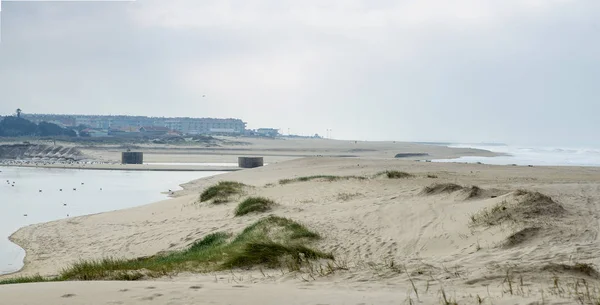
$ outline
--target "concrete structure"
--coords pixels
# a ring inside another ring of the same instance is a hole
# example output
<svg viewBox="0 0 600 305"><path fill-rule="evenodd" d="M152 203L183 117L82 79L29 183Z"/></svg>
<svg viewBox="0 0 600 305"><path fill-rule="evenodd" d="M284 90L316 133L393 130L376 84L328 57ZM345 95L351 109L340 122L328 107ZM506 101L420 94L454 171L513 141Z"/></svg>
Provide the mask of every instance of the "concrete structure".
<svg viewBox="0 0 600 305"><path fill-rule="evenodd" d="M122 152L122 164L143 164L143 153L141 152L131 152L127 151L129 152Z"/></svg>
<svg viewBox="0 0 600 305"><path fill-rule="evenodd" d="M263 157L238 157L238 166L241 168L251 168L262 167L264 163L263 162Z"/></svg>

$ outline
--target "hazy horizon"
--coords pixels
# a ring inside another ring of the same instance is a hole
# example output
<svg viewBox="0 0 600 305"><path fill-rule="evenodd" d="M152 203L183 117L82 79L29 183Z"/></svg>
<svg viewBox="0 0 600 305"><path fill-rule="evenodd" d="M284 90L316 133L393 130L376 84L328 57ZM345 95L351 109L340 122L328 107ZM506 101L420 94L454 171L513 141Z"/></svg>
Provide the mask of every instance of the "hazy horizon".
<svg viewBox="0 0 600 305"><path fill-rule="evenodd" d="M597 147L600 106L600 40L596 38L600 27L600 2L589 0L477 0L435 1L349 0L345 1L225 0L138 0L134 2L2 2L0 57L0 113L6 115L21 107L25 113L99 114L241 118L251 128L268 127L279 128L284 133L326 135L329 128L334 138L360 140L431 141L461 143L495 142L522 145L580 147Z"/></svg>

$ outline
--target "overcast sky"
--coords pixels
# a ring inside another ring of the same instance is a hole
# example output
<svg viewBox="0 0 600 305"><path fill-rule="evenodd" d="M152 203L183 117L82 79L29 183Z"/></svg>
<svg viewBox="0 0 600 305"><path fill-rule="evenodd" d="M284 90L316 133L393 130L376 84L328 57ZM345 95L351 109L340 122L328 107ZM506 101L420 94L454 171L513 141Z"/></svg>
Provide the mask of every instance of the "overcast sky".
<svg viewBox="0 0 600 305"><path fill-rule="evenodd" d="M325 134L329 128L335 138L367 140L445 141L577 146L598 146L600 138L600 0L203 0L139 0L135 2L2 2L2 41L0 45L0 114L10 114L18 107L29 113L128 114L160 116L233 117L245 120L250 128L273 127L299 134Z"/></svg>

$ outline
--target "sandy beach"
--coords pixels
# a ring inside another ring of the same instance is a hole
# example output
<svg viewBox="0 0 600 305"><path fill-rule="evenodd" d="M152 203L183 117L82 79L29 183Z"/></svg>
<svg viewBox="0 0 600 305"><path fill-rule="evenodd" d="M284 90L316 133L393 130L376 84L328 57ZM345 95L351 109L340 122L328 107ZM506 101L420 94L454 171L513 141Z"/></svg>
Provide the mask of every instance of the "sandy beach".
<svg viewBox="0 0 600 305"><path fill-rule="evenodd" d="M472 164L432 163L392 158L397 153L428 153L430 158L448 158L482 152L406 143L376 143L354 152L358 157L338 157L349 153L354 142L335 143L319 146L310 141L282 152L273 146L257 146L230 155L224 150L213 152L210 162L227 162L239 155L268 153L284 155L266 167L233 172L188 183L169 200L129 209L28 226L14 233L10 239L26 250L25 266L19 273L5 276L0 280L18 276L55 276L77 261L110 257L131 259L186 249L195 241L215 232L239 233L251 224L270 214L290 218L319 233L323 237L312 246L334 255L339 268L325 275L301 271L255 268L203 273L184 272L163 277L130 282L65 282L0 285L1 304L371 304L569 304L577 302L592 303L600 299L599 275L592 266L600 264L598 232L600 228L600 168L503 166ZM236 181L247 185L242 194L223 204L199 203L200 192L219 181ZM277 203L271 211L235 217L234 211L239 201L251 196L263 196ZM318 179L281 184L281 180L315 175L366 177L329 181ZM379 173L392 170L406 172L410 177L393 180ZM172 154L188 160L206 160L202 154ZM155 162L170 160L166 151L149 155ZM116 152L101 150L92 152L107 159L113 158ZM306 154L325 155L307 158Z"/></svg>
<svg viewBox="0 0 600 305"><path fill-rule="evenodd" d="M428 145L406 142L349 141L343 140L295 138L241 138L219 137L223 142L218 146L188 145L142 144L130 146L116 145L82 145L74 143L58 143L56 144L78 149L85 157L96 161L108 163L119 163L121 159L121 153L127 149L144 152L144 161L151 163L237 163L237 156L265 156L265 162L274 163L300 158L321 156L326 157L353 157L393 159L397 154L424 154L421 156L404 158L411 160L417 160L455 158L463 156L494 156L498 154L483 150L464 148L451 148L441 145Z"/></svg>

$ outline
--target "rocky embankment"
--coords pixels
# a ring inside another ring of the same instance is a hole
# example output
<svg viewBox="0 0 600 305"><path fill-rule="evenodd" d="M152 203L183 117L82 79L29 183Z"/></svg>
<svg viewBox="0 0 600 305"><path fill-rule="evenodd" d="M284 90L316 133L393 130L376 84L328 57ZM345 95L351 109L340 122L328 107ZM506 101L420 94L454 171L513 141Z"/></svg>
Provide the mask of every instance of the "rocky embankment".
<svg viewBox="0 0 600 305"><path fill-rule="evenodd" d="M0 145L0 160L16 160L49 161L79 161L84 159L85 157L81 151L72 147L58 146L54 146L39 144L6 144L4 145Z"/></svg>

